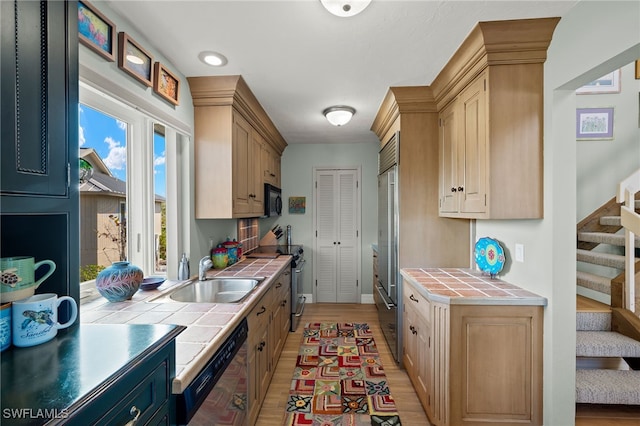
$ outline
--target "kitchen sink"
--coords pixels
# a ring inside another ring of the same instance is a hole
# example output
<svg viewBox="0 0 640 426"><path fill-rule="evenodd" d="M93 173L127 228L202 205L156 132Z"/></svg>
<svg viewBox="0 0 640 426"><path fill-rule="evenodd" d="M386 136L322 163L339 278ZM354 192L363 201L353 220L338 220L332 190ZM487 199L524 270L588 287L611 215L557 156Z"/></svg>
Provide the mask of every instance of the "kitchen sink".
<svg viewBox="0 0 640 426"><path fill-rule="evenodd" d="M265 277L235 278L214 278L203 281L196 280L190 281L167 294L149 301L153 302L164 302L207 303L239 303L252 293L252 292Z"/></svg>

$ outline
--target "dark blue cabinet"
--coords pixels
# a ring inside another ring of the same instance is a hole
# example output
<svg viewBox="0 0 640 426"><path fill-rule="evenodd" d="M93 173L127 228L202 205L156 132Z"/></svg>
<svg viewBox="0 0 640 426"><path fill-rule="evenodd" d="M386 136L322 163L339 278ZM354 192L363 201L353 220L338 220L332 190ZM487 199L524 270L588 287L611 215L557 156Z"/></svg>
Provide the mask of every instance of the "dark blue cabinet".
<svg viewBox="0 0 640 426"><path fill-rule="evenodd" d="M79 288L79 192L78 177L78 54L77 1L36 1L0 1L0 33L1 37L0 60L1 85L0 108L1 143L0 148L1 240L0 257L27 255L56 261L57 271L39 287L37 293L50 292L70 295L78 300Z"/></svg>

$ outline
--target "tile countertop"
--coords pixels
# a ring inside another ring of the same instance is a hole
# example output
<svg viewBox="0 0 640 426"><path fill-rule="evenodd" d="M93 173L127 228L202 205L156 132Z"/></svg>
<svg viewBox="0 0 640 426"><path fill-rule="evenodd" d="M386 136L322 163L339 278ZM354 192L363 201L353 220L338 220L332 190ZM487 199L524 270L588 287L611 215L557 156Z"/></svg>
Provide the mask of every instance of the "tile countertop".
<svg viewBox="0 0 640 426"><path fill-rule="evenodd" d="M254 277L265 277L256 290L240 303L231 304L209 303L189 303L175 302L155 303L151 300L166 294L184 281L168 280L155 290L149 291L140 290L128 301L112 303L101 297L96 300L81 304L80 323L109 324L171 324L182 325L188 327L176 338L176 376L172 384L172 394L182 393L214 354L228 336L248 313L271 285L272 279L287 267L292 259L290 255L282 255L275 259L245 259L236 264L224 269L207 271L207 277L223 276Z"/></svg>
<svg viewBox="0 0 640 426"><path fill-rule="evenodd" d="M417 288L420 293L425 297L436 302L451 304L482 305L547 305L547 299L543 297L514 285L496 278L492 279L487 275L475 270L469 269L445 268L402 268L401 272L402 276Z"/></svg>

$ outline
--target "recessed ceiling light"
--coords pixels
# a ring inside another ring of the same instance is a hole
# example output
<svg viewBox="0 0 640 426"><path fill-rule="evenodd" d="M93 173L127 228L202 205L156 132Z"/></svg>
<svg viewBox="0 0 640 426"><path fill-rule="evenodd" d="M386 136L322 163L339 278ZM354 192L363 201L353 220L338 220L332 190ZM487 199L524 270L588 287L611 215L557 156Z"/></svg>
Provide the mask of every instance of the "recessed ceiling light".
<svg viewBox="0 0 640 426"><path fill-rule="evenodd" d="M337 16L342 17L350 17L356 15L361 12L370 4L371 0L320 0L323 6L331 13Z"/></svg>
<svg viewBox="0 0 640 426"><path fill-rule="evenodd" d="M218 67L226 65L228 61L225 56L217 52L209 51L203 51L198 56L200 60L209 65Z"/></svg>

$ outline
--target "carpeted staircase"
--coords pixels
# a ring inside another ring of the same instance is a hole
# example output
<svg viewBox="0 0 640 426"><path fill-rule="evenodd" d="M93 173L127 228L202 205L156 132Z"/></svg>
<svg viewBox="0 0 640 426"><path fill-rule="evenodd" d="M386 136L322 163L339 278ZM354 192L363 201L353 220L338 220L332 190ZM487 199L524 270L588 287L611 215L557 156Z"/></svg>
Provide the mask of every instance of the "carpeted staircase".
<svg viewBox="0 0 640 426"><path fill-rule="evenodd" d="M626 319L637 325L638 318L628 311L620 313L619 309L612 310L612 280L618 280L625 268L624 248L625 240L619 214L620 206L613 199L577 225L577 267L578 305L576 321L576 404L596 404L640 406L640 372L638 360L640 356L640 338L633 330L635 326L627 327ZM640 253L640 237L635 236L636 258ZM640 212L640 200L636 200L636 211ZM620 322L621 315L628 316Z"/></svg>
<svg viewBox="0 0 640 426"><path fill-rule="evenodd" d="M619 217L620 205L613 199L578 224L577 237L577 259L578 263L577 276L578 293L607 304L611 304L611 283L624 269L624 249L625 239ZM638 257L640 249L640 236L635 236L636 257ZM640 213L640 200L636 200L636 211Z"/></svg>
<svg viewBox="0 0 640 426"><path fill-rule="evenodd" d="M611 404L640 405L640 371L631 369L624 359L640 358L640 342L632 338L612 330L612 312L610 307L589 300L590 308L578 308L576 320L576 355L577 359L576 384L576 404Z"/></svg>

